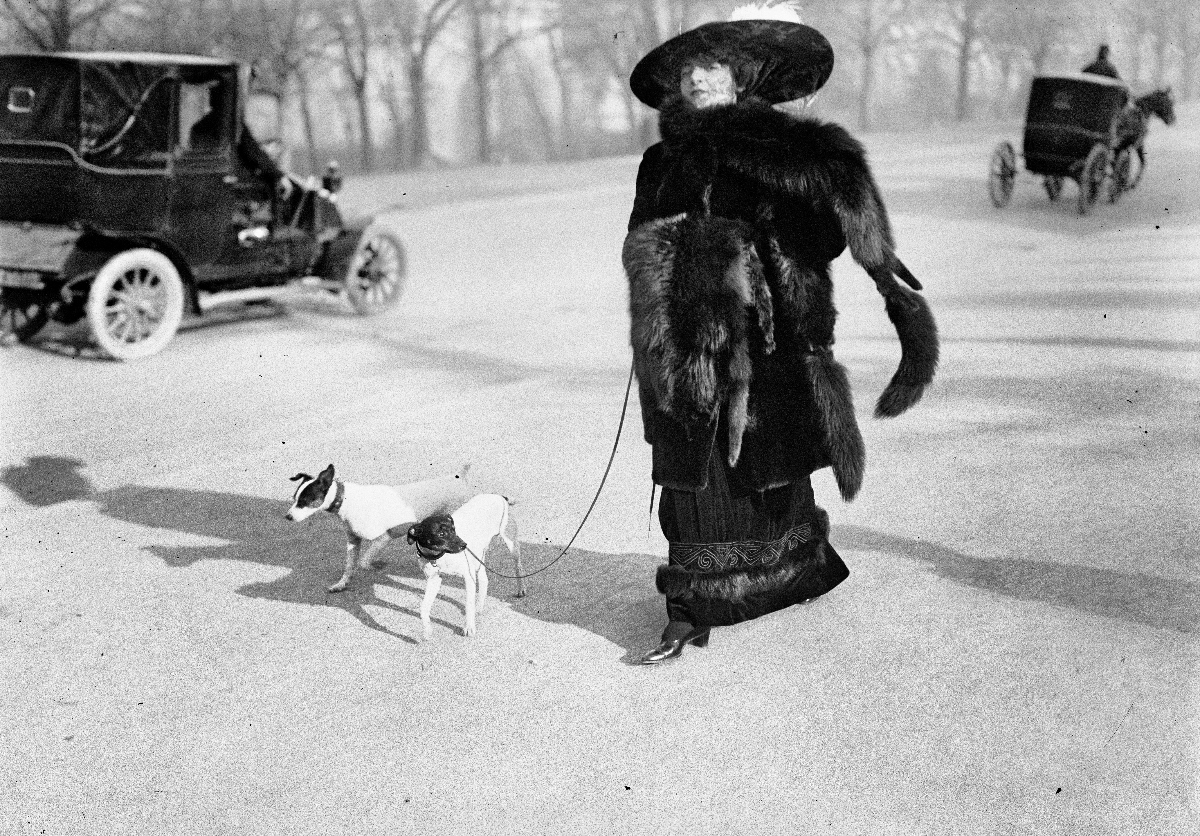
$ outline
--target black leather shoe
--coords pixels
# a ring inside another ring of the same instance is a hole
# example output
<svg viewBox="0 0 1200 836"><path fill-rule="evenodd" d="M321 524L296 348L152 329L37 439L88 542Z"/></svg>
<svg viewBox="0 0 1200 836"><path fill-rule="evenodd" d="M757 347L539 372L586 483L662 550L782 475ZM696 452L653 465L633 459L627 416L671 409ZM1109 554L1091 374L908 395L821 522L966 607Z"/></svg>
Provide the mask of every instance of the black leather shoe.
<svg viewBox="0 0 1200 836"><path fill-rule="evenodd" d="M693 630L682 638L664 641L657 647L648 653L640 660L641 664L648 665L657 664L679 656L682 652L685 645L692 644L698 647L707 647L710 635L710 628L699 628Z"/></svg>

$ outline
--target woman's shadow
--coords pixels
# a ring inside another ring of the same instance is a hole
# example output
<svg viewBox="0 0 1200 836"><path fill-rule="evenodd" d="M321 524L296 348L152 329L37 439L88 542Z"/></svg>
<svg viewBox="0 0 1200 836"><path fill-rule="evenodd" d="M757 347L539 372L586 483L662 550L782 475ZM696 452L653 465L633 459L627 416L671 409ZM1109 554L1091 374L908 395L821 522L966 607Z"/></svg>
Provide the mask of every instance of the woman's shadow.
<svg viewBox="0 0 1200 836"><path fill-rule="evenodd" d="M363 570L344 593L327 593L327 586L341 574L346 542L340 522L325 514L299 524L285 520L288 503L253 496L198 490L128 486L94 496L104 514L130 523L221 540L221 545L147 547L170 567L183 568L205 559L233 560L288 570L277 579L243 585L236 593L249 597L295 604L341 608L365 626L413 644L417 639L381 624L367 608L379 607L410 617L414 636L420 630L418 604L425 583L410 549L400 541L391 545L381 554L388 562L383 570ZM661 630L662 605L652 583L657 558L647 555L610 555L573 549L549 571L527 580L528 597L515 598L514 561L498 538L485 556L492 571L490 597L511 599L513 611L545 621L579 626L624 647L630 655ZM527 573L549 564L562 550L550 544L522 543L522 558ZM380 586L400 591L414 602L414 607L399 605L376 594ZM462 613L461 594L452 593L453 597L441 596ZM442 626L457 633L462 625L435 619Z"/></svg>
<svg viewBox="0 0 1200 836"><path fill-rule="evenodd" d="M958 583L1021 600L1042 602L1108 618L1185 633L1194 633L1200 629L1200 584L1136 572L1122 572L1082 564L1008 557L987 559L975 557L937 543L897 536L862 527L844 526L834 528L830 539L839 549L881 552L920 561L930 565L938 575Z"/></svg>

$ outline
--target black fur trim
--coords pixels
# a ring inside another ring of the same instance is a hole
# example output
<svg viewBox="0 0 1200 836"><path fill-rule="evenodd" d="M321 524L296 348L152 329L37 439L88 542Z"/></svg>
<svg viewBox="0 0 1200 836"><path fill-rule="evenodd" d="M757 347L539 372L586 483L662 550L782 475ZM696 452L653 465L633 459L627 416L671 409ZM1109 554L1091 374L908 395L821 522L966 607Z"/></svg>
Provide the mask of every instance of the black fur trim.
<svg viewBox="0 0 1200 836"><path fill-rule="evenodd" d="M850 385L844 367L834 359L830 349L820 349L805 357L806 370L824 434L824 445L842 498L847 502L853 500L861 488L865 470L866 455L865 446L855 415Z"/></svg>
<svg viewBox="0 0 1200 836"><path fill-rule="evenodd" d="M787 586L798 577L812 571L803 560L790 559L786 556L772 564L764 566L759 564L716 571L695 571L672 565L660 565L656 572L656 589L670 599L718 599L736 604L740 604L755 596L762 595ZM818 507L814 512L814 543L798 548L796 557L810 557L813 548L822 549L828 535L828 514Z"/></svg>

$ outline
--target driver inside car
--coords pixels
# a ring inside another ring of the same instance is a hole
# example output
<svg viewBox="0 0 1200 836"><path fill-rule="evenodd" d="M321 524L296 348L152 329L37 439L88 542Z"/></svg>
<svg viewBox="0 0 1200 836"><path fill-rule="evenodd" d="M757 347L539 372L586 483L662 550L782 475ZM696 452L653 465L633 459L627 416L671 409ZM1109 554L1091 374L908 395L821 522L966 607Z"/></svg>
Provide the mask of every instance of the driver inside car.
<svg viewBox="0 0 1200 836"><path fill-rule="evenodd" d="M292 192L292 184L288 175L262 147L250 130L249 126L243 121L236 148L239 160L257 176L270 183L281 200L286 201ZM213 82L208 85L208 108L206 113L191 126L189 133L188 148L201 152L217 150L221 139L221 127L224 110L224 89L220 83Z"/></svg>

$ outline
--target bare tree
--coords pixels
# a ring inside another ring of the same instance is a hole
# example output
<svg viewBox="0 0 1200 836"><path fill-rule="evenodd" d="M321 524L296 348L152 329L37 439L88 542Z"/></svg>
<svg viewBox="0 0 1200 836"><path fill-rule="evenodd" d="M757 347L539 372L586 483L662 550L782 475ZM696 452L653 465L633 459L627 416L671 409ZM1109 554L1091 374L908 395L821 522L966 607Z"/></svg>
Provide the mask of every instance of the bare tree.
<svg viewBox="0 0 1200 836"><path fill-rule="evenodd" d="M861 58L858 91L858 127L864 130L869 129L871 101L874 90L877 64L880 53L899 36L898 25L908 13L910 4L907 0L857 0L847 9L838 9L847 18L849 37Z"/></svg>
<svg viewBox="0 0 1200 836"><path fill-rule="evenodd" d="M491 162L493 154L491 131L491 93L490 76L507 50L525 36L521 21L526 12L519 0L466 0L464 8L468 18L468 48L474 100L473 112L477 137L477 154L480 162Z"/></svg>
<svg viewBox="0 0 1200 836"><path fill-rule="evenodd" d="M63 51L78 47L93 47L97 45L95 37L107 18L119 11L121 0L0 0L0 10L11 21L20 38L40 51Z"/></svg>
<svg viewBox="0 0 1200 836"><path fill-rule="evenodd" d="M407 160L413 166L422 167L431 157L430 118L428 107L428 78L430 57L435 46L464 4L464 0L381 0L389 24L385 36L385 44L400 55L408 93L409 114ZM394 89L389 92L388 99L393 105L399 93Z"/></svg>
<svg viewBox="0 0 1200 836"><path fill-rule="evenodd" d="M110 38L112 45L127 49L174 53L205 54L223 53L227 51L233 17L228 7L232 0L127 0L121 5L127 24Z"/></svg>
<svg viewBox="0 0 1200 836"><path fill-rule="evenodd" d="M955 109L955 119L960 122L965 121L970 117L970 97L971 65L986 21L989 0L948 0L947 5L955 54L956 76Z"/></svg>

